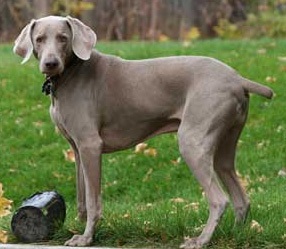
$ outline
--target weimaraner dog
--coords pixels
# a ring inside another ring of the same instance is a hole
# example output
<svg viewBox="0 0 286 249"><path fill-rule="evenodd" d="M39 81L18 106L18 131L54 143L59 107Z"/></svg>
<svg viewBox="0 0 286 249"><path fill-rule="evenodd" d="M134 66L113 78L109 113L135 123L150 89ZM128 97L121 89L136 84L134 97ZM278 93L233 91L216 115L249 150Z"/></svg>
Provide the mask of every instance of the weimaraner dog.
<svg viewBox="0 0 286 249"><path fill-rule="evenodd" d="M114 56L103 54L93 49L96 42L96 34L87 26L75 18L50 16L36 20L32 20L22 31L15 42L14 52L24 58L23 63L27 61L33 52L38 61L40 70L47 78L44 87L44 91L51 94L51 103L50 112L52 119L69 142L75 152L77 169L77 187L78 213L79 217L86 220L84 235L75 235L65 243L70 246L86 246L92 243L96 223L101 216L101 153L108 153L129 148L149 138L162 133L177 132L180 152L202 187L209 204L209 217L201 234L195 238L187 238L181 248L199 248L208 243L228 204L228 197L221 187L221 183L229 195L233 204L237 222L244 221L249 209L249 201L237 177L234 166L236 144L247 118L249 97L249 93L254 93L270 99L274 93L269 88L241 77L237 72L228 66L212 58L197 56L178 56L163 58L129 61Z"/></svg>

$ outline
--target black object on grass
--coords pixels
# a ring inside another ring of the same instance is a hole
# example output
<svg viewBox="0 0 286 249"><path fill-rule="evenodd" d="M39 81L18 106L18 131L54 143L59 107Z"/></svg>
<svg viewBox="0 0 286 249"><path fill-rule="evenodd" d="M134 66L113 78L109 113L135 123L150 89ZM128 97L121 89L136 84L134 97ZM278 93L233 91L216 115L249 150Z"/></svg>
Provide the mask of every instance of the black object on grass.
<svg viewBox="0 0 286 249"><path fill-rule="evenodd" d="M38 192L24 200L21 206L14 214L12 219L11 224L12 231L17 238L21 241L30 243L35 242L46 240L50 238L59 228L61 228L65 220L66 214L66 208L65 203L63 197L54 191L48 191L44 192Z"/></svg>

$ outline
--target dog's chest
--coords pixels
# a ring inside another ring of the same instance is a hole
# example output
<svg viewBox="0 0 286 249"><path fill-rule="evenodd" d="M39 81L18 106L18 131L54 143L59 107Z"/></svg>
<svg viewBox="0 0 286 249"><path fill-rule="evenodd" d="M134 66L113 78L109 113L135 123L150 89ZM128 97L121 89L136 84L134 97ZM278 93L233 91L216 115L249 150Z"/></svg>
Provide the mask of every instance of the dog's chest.
<svg viewBox="0 0 286 249"><path fill-rule="evenodd" d="M55 125L59 126L60 124L60 120L61 120L58 106L55 105L54 102L55 101L52 101L53 103L51 103L50 108L50 115L52 120L55 124Z"/></svg>
<svg viewBox="0 0 286 249"><path fill-rule="evenodd" d="M53 100L50 106L50 114L51 118L54 123L63 134L67 134L68 132L66 127L65 126L64 117L61 112L61 109L60 109L58 104Z"/></svg>

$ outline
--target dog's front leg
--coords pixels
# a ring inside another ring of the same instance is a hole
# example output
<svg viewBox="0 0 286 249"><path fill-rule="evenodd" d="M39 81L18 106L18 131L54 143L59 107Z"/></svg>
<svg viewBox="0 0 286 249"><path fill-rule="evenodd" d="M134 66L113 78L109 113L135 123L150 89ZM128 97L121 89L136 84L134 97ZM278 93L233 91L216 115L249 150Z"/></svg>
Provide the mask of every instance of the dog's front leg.
<svg viewBox="0 0 286 249"><path fill-rule="evenodd" d="M70 246L86 246L92 243L96 223L100 219L101 215L101 157L102 141L98 138L87 138L89 139L82 140L80 144L78 145L79 153L82 169L85 186L85 195L87 215L87 221L84 233L83 235L75 235L69 240L64 244Z"/></svg>
<svg viewBox="0 0 286 249"><path fill-rule="evenodd" d="M83 170L80 159L79 153L77 148L75 147L74 149L76 165L76 169L77 189L77 207L78 213L77 215L79 220L85 222L87 218L86 202L85 195L85 184L84 179Z"/></svg>
<svg viewBox="0 0 286 249"><path fill-rule="evenodd" d="M80 158L79 151L75 142L65 129L60 125L58 123L58 128L65 137L70 144L74 152L75 158L76 170L77 200L77 204L78 216L79 220L83 221L85 222L87 217L85 195L85 187L83 171Z"/></svg>

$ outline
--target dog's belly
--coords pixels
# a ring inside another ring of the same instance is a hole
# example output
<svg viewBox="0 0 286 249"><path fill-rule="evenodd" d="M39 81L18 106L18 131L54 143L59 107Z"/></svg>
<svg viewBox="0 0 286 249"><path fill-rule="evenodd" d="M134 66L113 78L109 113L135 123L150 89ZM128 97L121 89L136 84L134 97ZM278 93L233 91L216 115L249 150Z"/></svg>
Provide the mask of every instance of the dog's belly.
<svg viewBox="0 0 286 249"><path fill-rule="evenodd" d="M170 119L163 121L161 120L157 122L150 122L150 124L138 124L137 126L125 127L103 128L100 133L101 138L103 141L103 153L110 153L116 151L127 149L147 139L155 136L161 134L173 132L177 131L180 124L180 119Z"/></svg>

